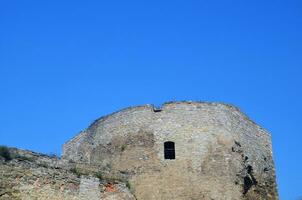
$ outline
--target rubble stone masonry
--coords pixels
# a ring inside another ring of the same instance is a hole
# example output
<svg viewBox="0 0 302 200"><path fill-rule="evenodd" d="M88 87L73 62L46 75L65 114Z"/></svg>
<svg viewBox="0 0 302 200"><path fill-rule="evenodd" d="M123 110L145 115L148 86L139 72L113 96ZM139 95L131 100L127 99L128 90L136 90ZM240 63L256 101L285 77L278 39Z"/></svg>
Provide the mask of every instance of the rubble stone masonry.
<svg viewBox="0 0 302 200"><path fill-rule="evenodd" d="M62 158L67 162L73 162L88 166L95 166L105 174L110 174L125 181L137 200L198 200L202 199L209 200L237 200L241 199L274 200L278 199L276 188L275 176L270 135L263 129L249 119L234 106L218 103L186 102L172 102L162 105L161 109L150 105L131 107L101 118L97 120L85 130L64 144ZM175 159L165 159L164 142L173 142L175 146Z"/></svg>

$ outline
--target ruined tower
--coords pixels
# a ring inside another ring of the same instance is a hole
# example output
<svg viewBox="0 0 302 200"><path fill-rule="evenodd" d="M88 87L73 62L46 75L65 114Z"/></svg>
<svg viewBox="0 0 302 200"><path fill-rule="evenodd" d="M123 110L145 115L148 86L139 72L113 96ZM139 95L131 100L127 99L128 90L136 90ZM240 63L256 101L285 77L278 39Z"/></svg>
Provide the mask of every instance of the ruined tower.
<svg viewBox="0 0 302 200"><path fill-rule="evenodd" d="M219 200L247 199L268 200L278 199L276 189L275 176L270 135L263 129L249 119L235 107L229 105L217 103L185 102L170 102L157 109L151 105L131 107L101 118L97 120L86 129L63 145L63 159L84 164L88 166L96 166L100 169L127 179L133 192L138 200L174 200L203 199L208 200L212 199Z"/></svg>

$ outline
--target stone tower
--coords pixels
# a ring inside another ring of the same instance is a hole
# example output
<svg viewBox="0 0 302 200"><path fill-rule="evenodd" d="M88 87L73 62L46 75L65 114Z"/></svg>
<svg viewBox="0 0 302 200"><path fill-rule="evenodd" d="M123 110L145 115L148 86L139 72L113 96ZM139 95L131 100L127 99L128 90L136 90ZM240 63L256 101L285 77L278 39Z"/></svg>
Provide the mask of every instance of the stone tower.
<svg viewBox="0 0 302 200"><path fill-rule="evenodd" d="M63 145L63 159L98 167L98 168L120 176L128 180L132 190L138 200L186 200L190 199L221 200L247 199L254 200L273 200L278 199L276 188L275 176L270 135L263 129L253 122L236 108L229 105L217 103L185 102L171 102L164 104L158 109L150 105L131 107L101 118L97 120L86 129Z"/></svg>

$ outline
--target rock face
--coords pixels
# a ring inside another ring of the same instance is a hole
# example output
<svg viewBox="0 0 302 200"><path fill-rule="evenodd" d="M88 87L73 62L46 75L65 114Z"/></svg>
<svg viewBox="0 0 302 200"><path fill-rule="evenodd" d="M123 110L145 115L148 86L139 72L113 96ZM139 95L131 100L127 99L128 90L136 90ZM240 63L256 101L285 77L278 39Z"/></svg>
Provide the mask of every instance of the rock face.
<svg viewBox="0 0 302 200"><path fill-rule="evenodd" d="M165 103L161 108L157 109L150 105L128 108L97 120L88 128L63 145L63 161L76 163L80 166L88 166L101 170L104 176L112 176L120 180L124 180L137 200L156 200L161 199L170 200L205 199L225 200L242 199L273 200L278 199L276 188L275 176L270 135L264 130L250 120L236 108L229 105L214 103L186 102ZM94 190L97 184L91 183L90 189ZM128 192L122 192L121 198L126 198L122 196Z"/></svg>
<svg viewBox="0 0 302 200"><path fill-rule="evenodd" d="M88 166L85 171L79 167L76 163L66 163L58 158L27 151L23 151L16 149L7 149L11 155L8 160L3 158L3 154L0 153L0 200L88 200L98 200L102 199L107 200L134 200L135 198L124 183L118 180L102 178L97 174L101 173ZM110 190L108 189L110 185Z"/></svg>

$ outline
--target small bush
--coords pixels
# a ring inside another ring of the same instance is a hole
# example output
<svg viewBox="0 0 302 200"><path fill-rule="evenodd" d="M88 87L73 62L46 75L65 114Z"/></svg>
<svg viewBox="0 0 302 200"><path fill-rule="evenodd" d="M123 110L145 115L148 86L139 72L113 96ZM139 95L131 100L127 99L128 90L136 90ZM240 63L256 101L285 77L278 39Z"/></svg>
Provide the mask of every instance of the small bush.
<svg viewBox="0 0 302 200"><path fill-rule="evenodd" d="M71 172L79 177L81 176L81 174L77 168L75 167L73 168L71 168L70 171Z"/></svg>
<svg viewBox="0 0 302 200"><path fill-rule="evenodd" d="M83 172L83 171L76 167L72 168L69 170L73 173L79 178L83 175L88 175L88 174Z"/></svg>
<svg viewBox="0 0 302 200"><path fill-rule="evenodd" d="M0 146L0 156L4 158L5 161L9 161L12 160L12 156L8 147L4 146Z"/></svg>
<svg viewBox="0 0 302 200"><path fill-rule="evenodd" d="M126 186L130 191L131 189L131 185L129 181L126 181Z"/></svg>
<svg viewBox="0 0 302 200"><path fill-rule="evenodd" d="M96 172L95 175L95 177L100 179L101 180L104 178L102 173L100 172Z"/></svg>
<svg viewBox="0 0 302 200"><path fill-rule="evenodd" d="M14 155L14 158L20 161L24 161L33 162L37 159L36 158L22 155Z"/></svg>
<svg viewBox="0 0 302 200"><path fill-rule="evenodd" d="M126 145L125 144L121 146L121 150L122 152L126 149Z"/></svg>
<svg viewBox="0 0 302 200"><path fill-rule="evenodd" d="M42 162L37 164L39 167L48 168L49 168L48 164L46 162Z"/></svg>

